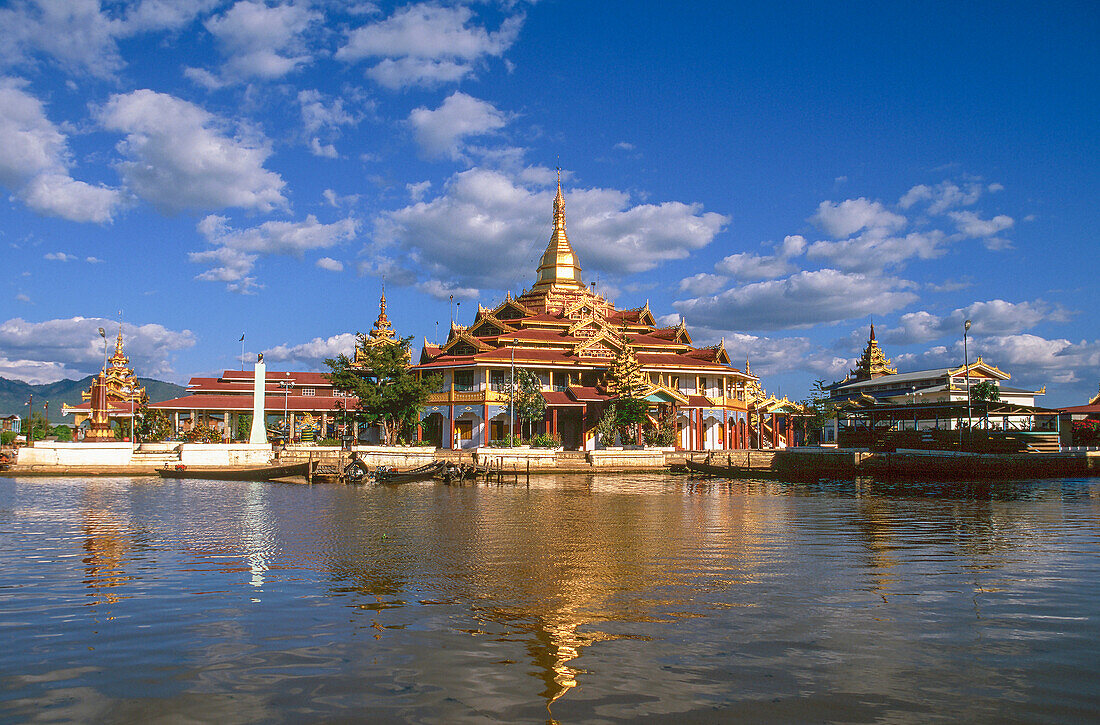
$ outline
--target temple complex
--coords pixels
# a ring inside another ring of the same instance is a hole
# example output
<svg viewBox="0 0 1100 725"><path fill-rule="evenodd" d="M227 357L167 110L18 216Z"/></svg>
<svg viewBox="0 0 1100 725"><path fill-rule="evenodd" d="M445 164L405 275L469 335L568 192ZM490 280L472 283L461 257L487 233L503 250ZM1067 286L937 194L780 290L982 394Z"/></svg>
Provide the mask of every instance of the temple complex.
<svg viewBox="0 0 1100 725"><path fill-rule="evenodd" d="M832 403L892 404L905 403L963 402L967 401L967 384L972 388L980 382L987 381L997 386L1000 401L1028 406L1034 406L1036 396L1045 394L1045 388L1034 390L1011 387L1004 384L1012 376L987 362L980 356L966 365L898 373L878 345L872 323L867 344L856 366L845 379L827 386Z"/></svg>
<svg viewBox="0 0 1100 725"><path fill-rule="evenodd" d="M108 360L108 364L96 378L89 390L81 392L82 402L75 406L63 406L63 415L74 414L74 425L79 426L92 416L92 400L98 393L101 405L96 407L102 410L105 416L102 420L97 421L97 435L102 436L104 427L109 431L109 422L113 421L130 420L148 400L145 388L141 386L135 372L129 365L129 359L124 353L122 324L120 323L114 352ZM96 388L102 386L102 392Z"/></svg>
<svg viewBox="0 0 1100 725"><path fill-rule="evenodd" d="M671 327L658 327L648 305L621 310L583 283L581 266L567 235L565 205L559 173L557 193L553 203L553 228L531 288L494 306L479 308L471 324L463 326L454 322L442 346L424 341L421 357L414 369L421 374L442 374L442 388L433 395L421 415L420 435L444 447L475 448L508 438L510 421L519 422L509 409L510 382L516 370L529 369L537 375L546 407L544 419L535 422L535 432L557 436L566 449L589 450L597 447L596 425L609 406L622 396L646 401L646 422L637 436L657 445L658 432L670 439L663 444L689 450L731 449L770 444L775 436L750 423L750 406L765 398L757 377L733 367L723 343L696 348L683 320ZM631 370L627 377L628 395L622 395L623 376L609 371ZM626 440L623 444L640 444L644 440Z"/></svg>

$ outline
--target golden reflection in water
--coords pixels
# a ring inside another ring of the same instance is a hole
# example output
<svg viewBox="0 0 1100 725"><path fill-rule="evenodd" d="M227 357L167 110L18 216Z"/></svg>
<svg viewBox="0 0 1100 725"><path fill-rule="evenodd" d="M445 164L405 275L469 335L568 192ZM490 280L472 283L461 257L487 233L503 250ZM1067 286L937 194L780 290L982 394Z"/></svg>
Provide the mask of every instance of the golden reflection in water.
<svg viewBox="0 0 1100 725"><path fill-rule="evenodd" d="M135 578L125 574L126 555L132 546L132 541L126 533L129 529L116 511L89 488L84 494L82 512L84 541L82 546L87 555L82 560L85 566L83 583L90 589L88 606L116 605L124 596L121 588ZM114 619L109 608L104 613L106 619Z"/></svg>
<svg viewBox="0 0 1100 725"><path fill-rule="evenodd" d="M717 486L693 486L688 497L603 492L594 496L591 476L582 486L568 481L569 490L563 493L558 482L549 482L552 495L535 490L526 495L494 496L491 492L466 490L462 503L470 507L470 518L442 514L434 520L424 519L422 536L441 538L458 546L451 557L460 572L451 579L456 598L489 603L476 608L477 617L527 634L527 651L544 686L543 696L549 712L555 702L583 683L584 669L575 664L589 644L630 636L600 631L611 622L670 621L684 613L669 611L667 589L685 585L701 588L725 589L758 581L760 566L772 556L767 552L790 537L778 528L788 503L785 498L730 496L728 488Z"/></svg>

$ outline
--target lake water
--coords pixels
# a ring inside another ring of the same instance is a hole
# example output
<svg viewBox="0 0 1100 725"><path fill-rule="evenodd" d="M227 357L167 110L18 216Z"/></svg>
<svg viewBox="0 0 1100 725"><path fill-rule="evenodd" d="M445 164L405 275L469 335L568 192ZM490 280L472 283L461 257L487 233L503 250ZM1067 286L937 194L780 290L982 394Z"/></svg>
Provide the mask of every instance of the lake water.
<svg viewBox="0 0 1100 725"><path fill-rule="evenodd" d="M804 485L702 481L666 475L538 477L528 486L452 487L429 483L373 488L137 479L0 480L0 720L110 722L616 722L1096 722L1100 712L1100 479L1024 482L992 490L925 487L916 494L862 483Z"/></svg>

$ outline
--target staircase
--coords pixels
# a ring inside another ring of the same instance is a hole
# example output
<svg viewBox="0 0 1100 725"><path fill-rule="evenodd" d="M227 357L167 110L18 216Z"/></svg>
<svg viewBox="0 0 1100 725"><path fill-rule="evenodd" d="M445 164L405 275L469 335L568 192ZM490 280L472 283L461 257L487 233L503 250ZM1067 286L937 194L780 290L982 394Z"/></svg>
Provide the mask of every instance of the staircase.
<svg viewBox="0 0 1100 725"><path fill-rule="evenodd" d="M178 451L164 452L139 452L134 453L132 458L131 465L152 468L161 468L166 465L171 466L180 462L180 455Z"/></svg>

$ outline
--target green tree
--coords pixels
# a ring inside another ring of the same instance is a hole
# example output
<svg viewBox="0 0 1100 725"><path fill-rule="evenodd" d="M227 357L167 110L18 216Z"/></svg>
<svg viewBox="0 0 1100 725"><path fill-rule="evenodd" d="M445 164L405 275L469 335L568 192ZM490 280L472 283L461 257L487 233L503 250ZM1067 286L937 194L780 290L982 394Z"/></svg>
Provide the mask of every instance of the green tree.
<svg viewBox="0 0 1100 725"><path fill-rule="evenodd" d="M140 440L148 442L157 442L166 440L172 433L172 426L167 414L161 410L150 410L144 407L139 412L137 429Z"/></svg>
<svg viewBox="0 0 1100 725"><path fill-rule="evenodd" d="M237 429L237 439L247 441L250 439L253 415L250 413L245 414L243 413L238 416Z"/></svg>
<svg viewBox="0 0 1100 725"><path fill-rule="evenodd" d="M987 401L999 401L1000 396L999 387L996 383L988 380L984 380L971 386L970 390L971 400L976 402Z"/></svg>
<svg viewBox="0 0 1100 725"><path fill-rule="evenodd" d="M516 372L516 392L514 400L515 414L519 419L527 424L527 433L530 438L533 434L533 424L545 417L546 403L541 391L541 382L537 374L531 369L521 369Z"/></svg>
<svg viewBox="0 0 1100 725"><path fill-rule="evenodd" d="M615 406L613 403L605 412L598 422L595 428L596 435L599 442L603 447L609 447L614 445L616 429L616 415Z"/></svg>
<svg viewBox="0 0 1100 725"><path fill-rule="evenodd" d="M807 422L810 435L816 439L820 437L821 431L829 422L835 413L834 405L830 402L831 396L823 379L816 379L807 398L799 404L813 416Z"/></svg>
<svg viewBox="0 0 1100 725"><path fill-rule="evenodd" d="M61 424L54 427L51 432L58 442L68 442L72 441L72 432L69 426Z"/></svg>
<svg viewBox="0 0 1100 725"><path fill-rule="evenodd" d="M606 374L605 388L615 399L614 412L614 424L624 444L633 440L632 430L646 421L648 403L642 398L649 384L631 346L624 340L622 348L613 361Z"/></svg>
<svg viewBox="0 0 1100 725"><path fill-rule="evenodd" d="M415 425L423 408L432 392L439 388L441 380L439 375L417 377L410 369L409 348L412 336L387 344L361 347L361 363L357 364L346 355L324 360L330 371L327 375L336 390L350 393L359 400L355 412L347 411L354 422L375 423L381 425L385 445L392 445L401 430Z"/></svg>
<svg viewBox="0 0 1100 725"><path fill-rule="evenodd" d="M44 414L38 411L34 411L31 416L30 421L24 423L28 427L24 431L24 435L28 429L32 432L34 440L43 440L46 436L49 429L48 423Z"/></svg>

